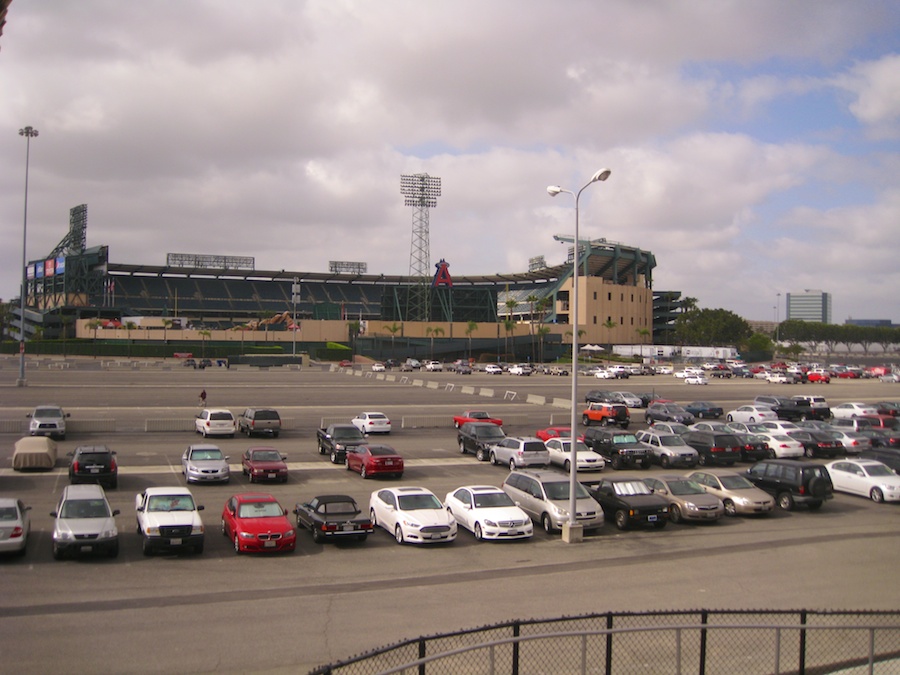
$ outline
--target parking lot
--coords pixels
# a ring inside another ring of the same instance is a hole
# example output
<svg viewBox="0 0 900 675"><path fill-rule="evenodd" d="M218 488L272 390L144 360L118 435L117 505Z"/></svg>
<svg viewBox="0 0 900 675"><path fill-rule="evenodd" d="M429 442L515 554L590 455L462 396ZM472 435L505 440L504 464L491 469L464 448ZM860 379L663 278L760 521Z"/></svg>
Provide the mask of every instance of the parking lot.
<svg viewBox="0 0 900 675"><path fill-rule="evenodd" d="M6 362L0 370L0 419L22 419L36 404L59 404L77 420L114 420L115 432L68 434L56 469L48 473L15 473L8 468L16 433L0 434L0 495L21 497L33 510L33 538L24 558L1 560L0 639L4 664L16 664L16 672L296 672L408 637L475 626L513 618L549 617L612 610L739 608L896 609L893 591L900 521L897 506L839 494L819 511L776 512L767 517L725 519L713 525L670 524L665 530L619 532L612 523L574 546L538 529L530 541L479 543L462 529L455 543L431 547L400 546L381 529L362 544L314 544L308 532L301 532L294 554L236 556L229 542L219 535L222 506L229 495L248 490L271 492L287 509L318 494L346 493L367 507L371 491L398 481L352 475L316 452L315 431L323 420L346 420L362 410L380 410L392 418L394 431L382 440L397 449L407 464L401 483L427 487L442 499L448 491L466 484L500 484L508 471L459 454L451 417L465 409L482 409L511 421L503 425L509 435L529 435L551 423L568 424L568 410L525 402L529 394L549 400L569 398L570 379L558 377L439 373L404 374L404 381L311 368L301 370L112 368L29 369L27 388L16 388L14 364ZM134 525L134 495L147 486L181 484L180 453L199 437L189 431L145 433L147 419L192 420L200 390L207 390L209 406L230 408L236 415L251 404L276 407L287 424L279 439L211 438L229 456L234 470L231 484L193 486L207 530L204 554L143 556ZM50 541L53 507L68 479L63 455L79 444L107 444L118 453L119 485L107 494L118 515L121 549L118 559L52 560ZM580 378L580 400L589 388L650 391L682 403L705 398L730 409L766 392L824 394L830 402L900 399L899 385L864 380L818 385L775 385L753 380L716 380L705 386L690 386L670 376L644 376L613 382ZM252 485L240 473L239 456L249 445L270 445L287 454L291 477L286 484ZM633 429L644 428L642 413L632 409ZM446 418L442 427L421 421Z"/></svg>

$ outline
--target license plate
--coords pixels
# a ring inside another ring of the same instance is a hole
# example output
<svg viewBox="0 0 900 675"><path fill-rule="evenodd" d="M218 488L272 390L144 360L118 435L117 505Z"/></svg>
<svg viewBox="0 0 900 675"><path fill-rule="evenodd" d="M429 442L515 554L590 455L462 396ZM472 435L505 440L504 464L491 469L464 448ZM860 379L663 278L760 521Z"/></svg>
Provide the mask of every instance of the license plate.
<svg viewBox="0 0 900 675"><path fill-rule="evenodd" d="M269 473L267 477L270 479L272 479L276 478L276 474L274 473Z"/></svg>
<svg viewBox="0 0 900 675"><path fill-rule="evenodd" d="M272 540L268 540L264 542L264 547L275 547L276 545L276 541Z"/></svg>
<svg viewBox="0 0 900 675"><path fill-rule="evenodd" d="M648 522L653 522L657 521L657 516L655 515L651 515L647 517Z"/></svg>
<svg viewBox="0 0 900 675"><path fill-rule="evenodd" d="M90 552L93 550L93 546L89 545L84 545L80 546L80 551L83 552Z"/></svg>
<svg viewBox="0 0 900 675"><path fill-rule="evenodd" d="M177 546L182 544L182 539L180 538L172 538L169 540L169 544L173 546Z"/></svg>
<svg viewBox="0 0 900 675"><path fill-rule="evenodd" d="M383 463L387 466L389 466L393 465L393 461L391 460L387 460Z"/></svg>
<svg viewBox="0 0 900 675"><path fill-rule="evenodd" d="M349 531L351 531L355 529L353 524L349 523L345 523L342 527L342 530Z"/></svg>
<svg viewBox="0 0 900 675"><path fill-rule="evenodd" d="M90 473L95 474L100 472L100 469L98 468L92 468L91 470L90 468Z"/></svg>
<svg viewBox="0 0 900 675"><path fill-rule="evenodd" d="M429 536L431 537L430 538L434 540L435 539L442 539L443 537L443 535L439 534L433 534Z"/></svg>

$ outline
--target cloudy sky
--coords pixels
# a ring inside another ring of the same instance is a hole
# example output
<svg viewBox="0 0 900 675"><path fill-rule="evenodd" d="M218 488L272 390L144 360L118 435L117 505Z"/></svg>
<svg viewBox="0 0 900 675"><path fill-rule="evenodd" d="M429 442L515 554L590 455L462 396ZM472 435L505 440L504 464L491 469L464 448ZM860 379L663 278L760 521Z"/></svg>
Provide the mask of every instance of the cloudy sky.
<svg viewBox="0 0 900 675"><path fill-rule="evenodd" d="M581 234L643 248L657 256L653 287L696 296L700 307L726 308L749 319L768 320L785 317L785 293L819 288L832 293L835 323L850 317L900 319L900 5L893 0L537 1L159 0L151 3L110 0L12 0L0 49L0 298L19 297L26 143L16 132L28 124L41 134L31 142L28 202L28 259L48 254L67 232L70 207L88 204L88 246L108 245L113 262L162 265L168 252L254 256L257 269L323 272L331 259L366 262L370 273L408 274L413 214L400 193L400 174L425 173L442 178L442 194L430 215L432 263L445 257L453 275L524 272L531 256L544 255L548 264L563 263L565 250L552 236L574 230L574 200L565 193L551 199L545 188L554 183L577 192L601 166L613 170L609 181L590 186L581 197Z"/></svg>

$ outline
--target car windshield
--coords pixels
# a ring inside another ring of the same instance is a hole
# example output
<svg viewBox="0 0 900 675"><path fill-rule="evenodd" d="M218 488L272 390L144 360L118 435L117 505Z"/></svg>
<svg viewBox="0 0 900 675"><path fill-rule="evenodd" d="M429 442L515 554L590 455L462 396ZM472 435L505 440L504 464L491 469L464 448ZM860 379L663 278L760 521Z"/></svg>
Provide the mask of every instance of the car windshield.
<svg viewBox="0 0 900 675"><path fill-rule="evenodd" d="M570 498L570 483L566 481L554 481L544 483L544 487L549 500L566 500ZM578 499L590 497L590 495L580 483L576 483L575 497Z"/></svg>
<svg viewBox="0 0 900 675"><path fill-rule="evenodd" d="M612 441L616 444L633 443L638 443L636 436L633 434L615 434Z"/></svg>
<svg viewBox="0 0 900 675"><path fill-rule="evenodd" d="M355 514L360 512L358 508L354 502L346 501L341 501L339 502L327 502L319 504L316 511L320 513L333 514Z"/></svg>
<svg viewBox="0 0 900 675"><path fill-rule="evenodd" d="M435 509L439 510L443 508L441 503L434 495L428 494L418 494L414 495L399 495L398 500L400 510L406 511L430 509Z"/></svg>
<svg viewBox="0 0 900 675"><path fill-rule="evenodd" d="M560 442L560 449L563 451L568 453L571 452L571 440L564 440ZM589 450L586 444L581 441L576 441L576 453L588 452Z"/></svg>
<svg viewBox="0 0 900 675"><path fill-rule="evenodd" d="M192 497L187 495L156 495L149 498L148 503L148 511L155 512L184 511L193 511L195 507Z"/></svg>
<svg viewBox="0 0 900 675"><path fill-rule="evenodd" d="M284 516L284 511L278 503L273 501L268 501L264 502L246 502L239 505L238 518L251 518L280 517Z"/></svg>
<svg viewBox="0 0 900 675"><path fill-rule="evenodd" d="M692 481L684 479L686 480L675 480L667 481L668 490L671 494L680 496L684 495L701 494L705 492L700 485Z"/></svg>
<svg viewBox="0 0 900 675"><path fill-rule="evenodd" d="M110 516L108 507L105 501L101 499L87 499L83 500L69 500L65 502L60 514L60 518L105 518Z"/></svg>
<svg viewBox="0 0 900 675"><path fill-rule="evenodd" d="M475 508L490 508L514 506L512 499L506 493L500 492L495 493L481 494L474 494Z"/></svg>
<svg viewBox="0 0 900 675"><path fill-rule="evenodd" d="M861 465L865 472L870 476L874 477L895 476L894 472L886 465L874 464Z"/></svg>
<svg viewBox="0 0 900 675"><path fill-rule="evenodd" d="M364 437L362 433L355 425L350 427L342 427L334 430L333 435L334 439L340 439L344 440L351 439L360 439Z"/></svg>
<svg viewBox="0 0 900 675"><path fill-rule="evenodd" d="M278 462L282 460L280 453L275 450L265 450L261 451L255 451L251 453L251 459L256 461L271 462Z"/></svg>
<svg viewBox="0 0 900 675"><path fill-rule="evenodd" d="M671 429L673 433L680 435L689 431L689 429L686 425L678 424L669 424L669 428Z"/></svg>
<svg viewBox="0 0 900 675"><path fill-rule="evenodd" d="M672 447L682 447L687 445L683 439L677 436L660 436L659 441L661 446Z"/></svg>
<svg viewBox="0 0 900 675"><path fill-rule="evenodd" d="M719 479L726 490L735 490L752 488L754 486L747 479L742 476L736 475L719 476Z"/></svg>
<svg viewBox="0 0 900 675"><path fill-rule="evenodd" d="M620 496L645 495L652 494L652 490L642 481L639 480L635 481L614 482L613 486L616 494Z"/></svg>
<svg viewBox="0 0 900 675"><path fill-rule="evenodd" d="M16 521L18 518L17 508L13 507L0 507L0 521Z"/></svg>
<svg viewBox="0 0 900 675"><path fill-rule="evenodd" d="M104 462L109 460L112 455L108 452L82 452L77 455L78 460L85 463L98 462Z"/></svg>
<svg viewBox="0 0 900 675"><path fill-rule="evenodd" d="M685 409L681 406L677 405L665 405L664 410L669 413L686 413Z"/></svg>
<svg viewBox="0 0 900 675"><path fill-rule="evenodd" d="M48 418L62 418L62 411L57 408L39 408L34 411L33 417Z"/></svg>
<svg viewBox="0 0 900 675"><path fill-rule="evenodd" d="M368 413L367 417L371 420L378 419L387 419L386 415L379 413Z"/></svg>
<svg viewBox="0 0 900 675"><path fill-rule="evenodd" d="M200 450L194 450L191 454L191 459L196 461L215 460L219 460L223 459L223 455L220 449L204 449Z"/></svg>
<svg viewBox="0 0 900 675"><path fill-rule="evenodd" d="M234 416L229 412L211 412L210 415L210 420L223 421L232 421Z"/></svg>
<svg viewBox="0 0 900 675"><path fill-rule="evenodd" d="M491 424L490 427L481 427L475 429L475 437L479 439L489 440L492 439L501 439L505 437L505 434L499 426Z"/></svg>
<svg viewBox="0 0 900 675"><path fill-rule="evenodd" d="M474 419L489 419L489 415L483 411L474 411L469 413L469 418Z"/></svg>

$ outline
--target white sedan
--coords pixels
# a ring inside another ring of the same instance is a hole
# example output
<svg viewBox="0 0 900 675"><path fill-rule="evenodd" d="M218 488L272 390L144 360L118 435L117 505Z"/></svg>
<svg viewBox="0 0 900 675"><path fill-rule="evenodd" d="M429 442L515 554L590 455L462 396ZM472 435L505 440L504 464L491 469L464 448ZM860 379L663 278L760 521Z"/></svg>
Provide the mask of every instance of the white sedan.
<svg viewBox="0 0 900 675"><path fill-rule="evenodd" d="M867 497L878 503L889 501L895 502L900 501L900 477L896 474L886 465L876 460L850 459L832 461L826 465L835 490L848 493Z"/></svg>
<svg viewBox="0 0 900 675"><path fill-rule="evenodd" d="M351 419L351 423L359 429L363 434L373 434L377 433L388 434L391 430L391 421L384 413L371 411L360 412L355 418Z"/></svg>
<svg viewBox="0 0 900 675"><path fill-rule="evenodd" d="M685 384L694 385L705 385L709 384L709 380L703 375L692 375L685 376L684 380Z"/></svg>
<svg viewBox="0 0 900 675"><path fill-rule="evenodd" d="M499 375L503 373L502 369L499 365L493 364L489 364L485 366L484 371L486 374Z"/></svg>
<svg viewBox="0 0 900 675"><path fill-rule="evenodd" d="M772 456L779 459L790 458L803 457L805 452L803 444L799 441L788 436L784 433L777 430L770 430L770 433L759 433L758 435L765 438L766 442L769 447Z"/></svg>
<svg viewBox="0 0 900 675"><path fill-rule="evenodd" d="M404 487L383 488L370 495L369 509L370 519L374 525L381 527L393 535L398 543L437 543L454 541L457 535L457 523L452 515L432 492L422 487Z"/></svg>
<svg viewBox="0 0 900 675"><path fill-rule="evenodd" d="M839 419L852 419L861 416L875 416L878 414L877 409L869 404L858 402L846 402L831 407L833 417Z"/></svg>
<svg viewBox="0 0 900 675"><path fill-rule="evenodd" d="M594 377L600 379L615 379L616 375L612 372L608 370L603 369L599 369L594 372Z"/></svg>
<svg viewBox="0 0 900 675"><path fill-rule="evenodd" d="M371 369L372 372L385 372L386 368L385 364L380 362L376 362L372 364Z"/></svg>
<svg viewBox="0 0 900 675"><path fill-rule="evenodd" d="M776 373L770 373L766 376L766 380L770 383L785 384L793 383L793 378L788 377L785 373Z"/></svg>
<svg viewBox="0 0 900 675"><path fill-rule="evenodd" d="M777 414L769 408L764 406L745 405L728 412L725 419L729 422L738 422L749 423L762 422L766 420L778 420Z"/></svg>
<svg viewBox="0 0 900 675"><path fill-rule="evenodd" d="M30 514L31 507L25 506L20 499L9 497L1 497L0 502L0 553L14 552L19 555L25 555L31 527Z"/></svg>
<svg viewBox="0 0 900 675"><path fill-rule="evenodd" d="M797 424L788 421L776 419L777 420L767 420L762 423L762 426L772 431L780 432L795 431L802 429Z"/></svg>
<svg viewBox="0 0 900 675"><path fill-rule="evenodd" d="M570 470L571 450L571 438L551 438L544 443L549 453L551 463L563 467L568 474ZM602 471L605 467L605 461L603 457L591 449L582 441L577 441L576 448L576 471Z"/></svg>
<svg viewBox="0 0 900 675"><path fill-rule="evenodd" d="M533 536L533 525L529 515L516 505L509 496L498 487L478 485L461 487L447 494L445 501L446 507L458 524L472 532L476 540L526 539Z"/></svg>

